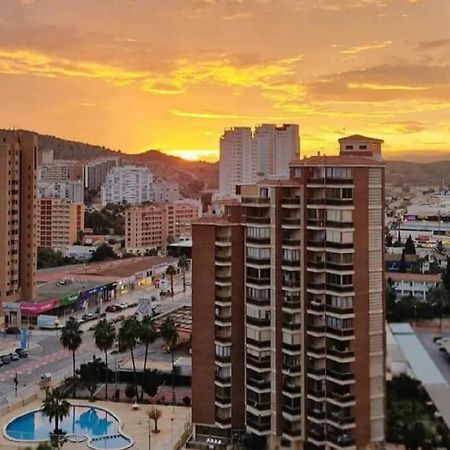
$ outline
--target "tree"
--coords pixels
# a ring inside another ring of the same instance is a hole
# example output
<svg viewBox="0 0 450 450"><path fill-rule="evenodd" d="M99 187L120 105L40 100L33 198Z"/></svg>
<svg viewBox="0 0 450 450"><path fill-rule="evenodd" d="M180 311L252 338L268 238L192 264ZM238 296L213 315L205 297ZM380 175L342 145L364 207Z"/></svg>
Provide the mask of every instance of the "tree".
<svg viewBox="0 0 450 450"><path fill-rule="evenodd" d="M169 236L168 234L167 240L167 244L169 245L175 242L175 240L174 236L170 234Z"/></svg>
<svg viewBox="0 0 450 450"><path fill-rule="evenodd" d="M92 256L91 261L102 261L108 259L115 259L118 257L117 256L112 248L112 247L105 243L101 245L95 250L95 251Z"/></svg>
<svg viewBox="0 0 450 450"><path fill-rule="evenodd" d="M73 378L73 397L76 398L76 363L75 354L82 342L82 336L83 332L80 328L80 323L74 318L70 318L66 323L66 325L62 328L61 333L60 341L63 347L68 350L72 352Z"/></svg>
<svg viewBox="0 0 450 450"><path fill-rule="evenodd" d="M442 240L438 240L440 241L437 241L436 246L434 249L435 253L439 254L440 255L445 255L446 253L446 249L443 244Z"/></svg>
<svg viewBox="0 0 450 450"><path fill-rule="evenodd" d="M183 292L187 291L186 290L186 271L187 271L189 267L189 263L188 260L185 255L182 255L179 259L178 263L178 267L182 270L183 288Z"/></svg>
<svg viewBox="0 0 450 450"><path fill-rule="evenodd" d="M399 272L402 273L406 272L406 261L405 250L403 250L402 253L400 262L399 267Z"/></svg>
<svg viewBox="0 0 450 450"><path fill-rule="evenodd" d="M415 244L410 234L405 243L404 251L406 255L415 255L416 253Z"/></svg>
<svg viewBox="0 0 450 450"><path fill-rule="evenodd" d="M172 404L175 404L175 393L174 378L175 374L174 359L174 351L179 337L176 325L172 317L168 316L161 326L160 333L162 337L166 343L167 349L171 352L172 370Z"/></svg>
<svg viewBox="0 0 450 450"><path fill-rule="evenodd" d="M115 328L112 323L108 322L106 319L102 319L96 324L94 331L94 337L96 345L99 350L104 352L105 356L106 371L105 372L106 376L105 381L105 400L109 399L108 398L108 351L113 347L116 337L116 332Z"/></svg>
<svg viewBox="0 0 450 450"><path fill-rule="evenodd" d="M171 293L172 298L174 295L174 288L173 277L176 273L176 272L175 268L171 265L169 265L166 270L166 274L170 277Z"/></svg>
<svg viewBox="0 0 450 450"><path fill-rule="evenodd" d="M158 381L159 381L158 374L156 370L145 370L143 373L141 384L142 389L142 393L144 393L151 397L153 397L156 395L159 384Z"/></svg>
<svg viewBox="0 0 450 450"><path fill-rule="evenodd" d="M440 328L441 334L443 331L443 325L444 311L448 308L449 304L449 294L445 287L443 283L437 286L430 289L427 294L427 300L436 308L438 313L440 317Z"/></svg>
<svg viewBox="0 0 450 450"><path fill-rule="evenodd" d="M162 411L154 406L152 406L148 413L149 419L153 420L154 422L154 428L153 432L156 433L160 432L159 431L157 425L158 425L158 421L161 417L162 415Z"/></svg>
<svg viewBox="0 0 450 450"><path fill-rule="evenodd" d="M136 318L134 316L126 318L123 322L119 330L119 347L120 351L125 351L129 350L131 354L134 378L134 384L136 400L137 402L139 398L138 393L136 367L135 363L134 350L138 342L140 334L140 325Z"/></svg>
<svg viewBox="0 0 450 450"><path fill-rule="evenodd" d="M69 409L71 405L67 400L61 388L55 388L51 390L48 390L45 398L42 403L42 414L48 418L51 423L54 419L54 435L61 435L64 433L59 428L59 422L67 416L69 415Z"/></svg>
<svg viewBox="0 0 450 450"><path fill-rule="evenodd" d="M108 376L105 363L101 359L94 356L92 361L81 365L79 371L80 378L83 385L89 390L90 394L90 400L94 400L94 395L97 389L99 381L103 371Z"/></svg>
<svg viewBox="0 0 450 450"><path fill-rule="evenodd" d="M155 341L156 337L156 332L154 326L153 319L149 316L145 316L140 323L139 332L139 337L140 341L145 347L144 362L143 369L144 373L146 372L149 346ZM144 388L142 388L141 399L143 398Z"/></svg>

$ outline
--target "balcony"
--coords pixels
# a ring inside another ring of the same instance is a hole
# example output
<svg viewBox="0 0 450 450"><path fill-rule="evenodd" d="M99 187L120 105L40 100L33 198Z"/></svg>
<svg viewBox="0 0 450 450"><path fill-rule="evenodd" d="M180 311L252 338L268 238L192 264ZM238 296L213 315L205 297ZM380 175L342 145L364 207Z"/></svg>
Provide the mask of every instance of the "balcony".
<svg viewBox="0 0 450 450"><path fill-rule="evenodd" d="M294 331L300 331L301 329L301 324L297 322L287 321L283 321L282 324L282 328L283 328Z"/></svg>
<svg viewBox="0 0 450 450"><path fill-rule="evenodd" d="M331 337L335 336L338 338L350 338L354 336L354 331L352 328L346 329L341 329L333 328L329 325L327 325L327 329L326 331Z"/></svg>
<svg viewBox="0 0 450 450"><path fill-rule="evenodd" d="M215 421L220 426L226 427L227 426L231 426L231 417L224 417L216 416Z"/></svg>
<svg viewBox="0 0 450 450"><path fill-rule="evenodd" d="M265 299L267 298L262 299L256 298L258 297L247 296L246 300L247 302L248 303L257 306L269 306L270 304L270 299Z"/></svg>
<svg viewBox="0 0 450 450"><path fill-rule="evenodd" d="M314 301L315 300L311 301L310 301L308 306L307 309L316 312L320 312L320 313L325 311L325 304L320 302Z"/></svg>
<svg viewBox="0 0 450 450"><path fill-rule="evenodd" d="M352 358L355 356L354 351L351 351L350 348L341 348L341 349L334 347L329 347L331 348L327 348L327 355L329 355L333 356L337 358L345 359Z"/></svg>
<svg viewBox="0 0 450 450"><path fill-rule="evenodd" d="M216 274L215 277L216 282L223 283L231 283L231 277L227 275Z"/></svg>
<svg viewBox="0 0 450 450"><path fill-rule="evenodd" d="M221 263L231 263L231 255L222 256L220 255L216 255L215 257L215 261Z"/></svg>
<svg viewBox="0 0 450 450"><path fill-rule="evenodd" d="M297 395L301 395L301 388L299 385L288 383L284 383L282 387L282 390L287 393Z"/></svg>
<svg viewBox="0 0 450 450"><path fill-rule="evenodd" d="M353 249L354 247L354 243L342 243L338 242L326 241L326 247L335 249L339 249L343 250L348 249Z"/></svg>
<svg viewBox="0 0 450 450"><path fill-rule="evenodd" d="M226 385L231 384L231 376L229 375L225 375L221 374L218 372L216 372L215 377L215 381L222 384Z"/></svg>
<svg viewBox="0 0 450 450"><path fill-rule="evenodd" d="M282 281L282 285L283 287L292 288L300 288L300 280L286 280L286 279Z"/></svg>
<svg viewBox="0 0 450 450"><path fill-rule="evenodd" d="M327 438L328 441L339 447L343 448L354 447L355 445L355 441L350 435L346 435L346 433L338 434L332 433L328 433Z"/></svg>
<svg viewBox="0 0 450 450"><path fill-rule="evenodd" d="M325 245L325 240L323 239L308 239L307 242L307 247L319 248L324 249Z"/></svg>
<svg viewBox="0 0 450 450"><path fill-rule="evenodd" d="M262 341L258 340L255 340L247 337L246 340L247 344L254 346L252 347L263 348L270 348L271 341L269 340Z"/></svg>
<svg viewBox="0 0 450 450"><path fill-rule="evenodd" d="M301 414L301 405L295 406L287 404L283 404L282 409L283 412L288 414L292 416L300 416Z"/></svg>
<svg viewBox="0 0 450 450"><path fill-rule="evenodd" d="M307 348L307 353L313 355L313 357L320 358L326 357L325 356L325 345L323 344L321 345L308 345Z"/></svg>
<svg viewBox="0 0 450 450"><path fill-rule="evenodd" d="M327 198L326 201L326 205L335 206L352 206L353 204L353 199L341 198Z"/></svg>
<svg viewBox="0 0 450 450"><path fill-rule="evenodd" d="M325 220L323 219L308 218L307 221L307 226L309 227L320 228L324 228L325 226Z"/></svg>
<svg viewBox="0 0 450 450"><path fill-rule="evenodd" d="M308 198L307 201L307 205L316 205L320 206L325 205L325 198Z"/></svg>
<svg viewBox="0 0 450 450"><path fill-rule="evenodd" d="M270 204L270 198L266 197L242 197L241 202L242 205L246 205L254 207L257 206L269 206Z"/></svg>
<svg viewBox="0 0 450 450"><path fill-rule="evenodd" d="M296 353L300 353L301 351L301 344L292 344L284 342L282 342L282 345L283 349Z"/></svg>
<svg viewBox="0 0 450 450"><path fill-rule="evenodd" d="M265 245L270 245L270 237L256 237L252 236L252 237L247 236L246 238L246 242L250 244Z"/></svg>
<svg viewBox="0 0 450 450"><path fill-rule="evenodd" d="M284 422L282 428L282 433L285 435L292 437L300 437L302 433L301 428L300 428L294 424L291 425L289 422Z"/></svg>
<svg viewBox="0 0 450 450"><path fill-rule="evenodd" d="M325 393L324 389L317 387L309 386L307 391L308 395L321 400L325 398Z"/></svg>
<svg viewBox="0 0 450 450"><path fill-rule="evenodd" d="M308 332L317 333L324 333L325 331L325 323L318 322L314 322L312 323L307 325L307 330Z"/></svg>
<svg viewBox="0 0 450 450"><path fill-rule="evenodd" d="M295 309L297 310L301 308L301 304L300 300L294 300L296 301L288 300L284 300L282 303L282 307L288 309Z"/></svg>
<svg viewBox="0 0 450 450"><path fill-rule="evenodd" d="M247 378L247 380L246 380L248 385L255 388L259 390L270 390L271 386L270 380L259 379L251 378Z"/></svg>
<svg viewBox="0 0 450 450"><path fill-rule="evenodd" d="M349 391L345 392L341 392L336 390L329 390L327 393L328 398L329 396L329 401L333 401L338 403L341 405L355 404L355 396Z"/></svg>
<svg viewBox="0 0 450 450"><path fill-rule="evenodd" d="M231 237L232 236L228 235L216 235L215 241L217 245L230 244L232 243L230 241Z"/></svg>
<svg viewBox="0 0 450 450"><path fill-rule="evenodd" d="M227 314L223 313L217 313L219 314L215 314L215 320L216 322L220 322L228 325L231 324L231 313Z"/></svg>
<svg viewBox="0 0 450 450"><path fill-rule="evenodd" d="M243 217L243 221L248 223L263 224L270 224L270 217L252 216L250 215L246 215Z"/></svg>
<svg viewBox="0 0 450 450"><path fill-rule="evenodd" d="M249 283L259 285L265 286L264 285L270 286L271 282L270 277L264 278L259 278L248 276L246 278L246 282Z"/></svg>
<svg viewBox="0 0 450 450"><path fill-rule="evenodd" d="M270 258L259 258L247 257L246 259L246 263L254 265L263 266L270 266Z"/></svg>
<svg viewBox="0 0 450 450"><path fill-rule="evenodd" d="M215 361L225 363L231 363L231 355L217 355L216 353L215 357Z"/></svg>
<svg viewBox="0 0 450 450"><path fill-rule="evenodd" d="M338 228L340 229L351 228L349 229L354 228L354 223L352 222L348 222L332 221L328 221L328 219L326 222L326 226L330 228Z"/></svg>
<svg viewBox="0 0 450 450"><path fill-rule="evenodd" d="M270 325L270 318L260 318L249 316L247 314L246 319L247 324L248 324L259 327L269 327Z"/></svg>
<svg viewBox="0 0 450 450"><path fill-rule="evenodd" d="M231 342L231 333L228 335L220 334L216 333L215 337L215 341L226 344Z"/></svg>
<svg viewBox="0 0 450 450"><path fill-rule="evenodd" d="M300 205L300 197L283 197L282 200L282 205Z"/></svg>
<svg viewBox="0 0 450 450"><path fill-rule="evenodd" d="M326 285L326 289L331 291L340 292L353 292L354 288L353 284L349 284L345 285L332 283L327 283Z"/></svg>
<svg viewBox="0 0 450 450"><path fill-rule="evenodd" d="M260 402L248 399L247 400L247 406L257 410L260 411L266 411L271 409L271 405L270 401L268 402Z"/></svg>
<svg viewBox="0 0 450 450"><path fill-rule="evenodd" d="M307 261L307 267L308 269L312 268L317 269L324 269L325 267L325 262L321 261Z"/></svg>
<svg viewBox="0 0 450 450"><path fill-rule="evenodd" d="M264 369L270 369L271 365L271 363L270 356L259 358L256 357L250 354L246 354L246 360L247 364L257 368Z"/></svg>
<svg viewBox="0 0 450 450"><path fill-rule="evenodd" d="M354 270L354 268L353 263L342 263L327 261L326 264L326 268L329 269L337 271L347 271Z"/></svg>
<svg viewBox="0 0 450 450"><path fill-rule="evenodd" d="M325 289L325 283L323 282L309 282L307 283L307 287L309 290L320 291L324 291Z"/></svg>
<svg viewBox="0 0 450 450"><path fill-rule="evenodd" d="M231 295L227 294L224 294L220 293L220 294L216 292L215 301L218 302L231 302Z"/></svg>
<svg viewBox="0 0 450 450"><path fill-rule="evenodd" d="M300 374L301 372L301 368L300 363L290 362L283 362L282 366L282 370L286 372L290 375Z"/></svg>
<svg viewBox="0 0 450 450"><path fill-rule="evenodd" d="M300 226L301 222L300 218L282 218L282 225L289 226Z"/></svg>
<svg viewBox="0 0 450 450"><path fill-rule="evenodd" d="M268 417L269 420L264 420L264 418L260 418L263 420L256 420L247 416L247 418L246 422L247 426L256 431L261 432L270 431L271 424L270 422L270 417Z"/></svg>
<svg viewBox="0 0 450 450"><path fill-rule="evenodd" d="M328 412L327 419L337 425L337 428L348 425L351 425L355 423L355 417L350 415L344 415L341 410L337 411L334 411Z"/></svg>
<svg viewBox="0 0 450 450"><path fill-rule="evenodd" d="M285 266L299 268L300 266L300 260L291 260L283 259L282 262L282 266Z"/></svg>
<svg viewBox="0 0 450 450"><path fill-rule="evenodd" d="M354 372L345 372L339 371L332 369L328 369L327 372L327 376L341 382L351 382L355 380L355 376Z"/></svg>
<svg viewBox="0 0 450 450"><path fill-rule="evenodd" d="M216 402L221 404L222 405L227 405L231 404L231 394L229 393L225 393L217 391L216 390L215 396L215 400Z"/></svg>
<svg viewBox="0 0 450 450"><path fill-rule="evenodd" d="M336 314L346 315L350 314L354 314L354 309L352 308L337 307L337 306L327 304L326 307L327 312L333 313Z"/></svg>
<svg viewBox="0 0 450 450"><path fill-rule="evenodd" d="M282 241L282 245L284 246L299 247L300 247L300 240L298 239L283 239Z"/></svg>
<svg viewBox="0 0 450 450"><path fill-rule="evenodd" d="M308 367L307 371L308 375L312 375L317 377L321 377L325 375L325 368L322 368Z"/></svg>

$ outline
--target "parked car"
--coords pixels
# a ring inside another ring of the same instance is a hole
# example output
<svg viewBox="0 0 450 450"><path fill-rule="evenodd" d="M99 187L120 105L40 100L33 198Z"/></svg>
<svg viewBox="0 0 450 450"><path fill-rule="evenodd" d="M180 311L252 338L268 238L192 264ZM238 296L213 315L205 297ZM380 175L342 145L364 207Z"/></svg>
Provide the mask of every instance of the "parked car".
<svg viewBox="0 0 450 450"><path fill-rule="evenodd" d="M17 348L16 351L16 352L20 358L28 358L28 354L25 350L21 348Z"/></svg>
<svg viewBox="0 0 450 450"><path fill-rule="evenodd" d="M82 315L82 320L85 321L89 321L94 319L95 318L94 314L90 313L89 313Z"/></svg>
<svg viewBox="0 0 450 450"><path fill-rule="evenodd" d="M1 357L0 355L1 361L2 359L3 364L9 364L11 363L11 359L9 355L2 355Z"/></svg>
<svg viewBox="0 0 450 450"><path fill-rule="evenodd" d="M161 296L166 296L168 294L167 291L163 290L160 291L160 296L163 297Z"/></svg>
<svg viewBox="0 0 450 450"><path fill-rule="evenodd" d="M12 361L16 361L19 360L19 355L15 352L13 353L9 353L9 357L10 357Z"/></svg>
<svg viewBox="0 0 450 450"><path fill-rule="evenodd" d="M119 310L120 308L116 305L108 305L105 309L106 312L115 312Z"/></svg>
<svg viewBox="0 0 450 450"><path fill-rule="evenodd" d="M6 328L6 334L19 334L20 331L18 327L10 327Z"/></svg>
<svg viewBox="0 0 450 450"><path fill-rule="evenodd" d="M129 306L129 304L125 302L126 303L122 303L118 305L121 311L122 310L127 309Z"/></svg>

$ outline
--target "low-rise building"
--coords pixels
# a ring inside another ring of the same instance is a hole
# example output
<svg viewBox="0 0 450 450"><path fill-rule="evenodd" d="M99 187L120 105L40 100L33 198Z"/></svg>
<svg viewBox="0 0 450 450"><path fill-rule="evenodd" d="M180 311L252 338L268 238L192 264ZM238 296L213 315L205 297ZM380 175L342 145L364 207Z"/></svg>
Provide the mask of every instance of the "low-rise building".
<svg viewBox="0 0 450 450"><path fill-rule="evenodd" d="M78 239L78 232L84 228L84 214L85 206L81 203L71 203L65 200L56 198L40 198L38 204L39 215L38 226L38 246L55 250L62 250L68 246L76 243Z"/></svg>
<svg viewBox="0 0 450 450"><path fill-rule="evenodd" d="M430 289L439 285L441 281L441 277L440 274L419 273L399 273L395 272L393 273L385 273L385 278L387 283L391 284L399 298L403 297L412 296L420 300L425 300Z"/></svg>
<svg viewBox="0 0 450 450"><path fill-rule="evenodd" d="M44 182L42 181L38 183L38 191L39 197L44 198L58 198L67 200L74 203L84 203L84 188L82 180L72 181L66 180L68 181L48 182Z"/></svg>
<svg viewBox="0 0 450 450"><path fill-rule="evenodd" d="M201 215L201 206L199 202L195 201L179 201L179 202L131 207L126 210L125 222L126 248L127 252L136 253L143 253L147 250L164 247L168 241L181 239L179 238L191 235L191 222Z"/></svg>

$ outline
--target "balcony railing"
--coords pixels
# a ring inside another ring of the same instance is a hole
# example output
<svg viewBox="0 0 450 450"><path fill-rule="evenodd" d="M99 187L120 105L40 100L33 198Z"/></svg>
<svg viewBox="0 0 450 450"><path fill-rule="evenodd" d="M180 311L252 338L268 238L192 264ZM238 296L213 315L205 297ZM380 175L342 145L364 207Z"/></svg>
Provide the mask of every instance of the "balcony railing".
<svg viewBox="0 0 450 450"><path fill-rule="evenodd" d="M301 304L300 300L296 301L288 301L284 300L282 303L282 307L285 308L295 309L299 309L301 308Z"/></svg>
<svg viewBox="0 0 450 450"><path fill-rule="evenodd" d="M326 204L332 206L349 206L353 205L353 199L339 198L327 198L326 200Z"/></svg>
<svg viewBox="0 0 450 450"><path fill-rule="evenodd" d="M342 381L350 381L355 379L355 375L354 372L342 372L331 369L327 369L327 375L335 379Z"/></svg>
<svg viewBox="0 0 450 450"><path fill-rule="evenodd" d="M218 282L222 282L226 283L231 282L231 277L226 275L215 274L215 280Z"/></svg>
<svg viewBox="0 0 450 450"><path fill-rule="evenodd" d="M216 353L215 358L215 360L219 362L228 363L232 362L231 361L231 355L217 355Z"/></svg>
<svg viewBox="0 0 450 450"><path fill-rule="evenodd" d="M282 286L284 287L295 288L299 288L300 286L300 280L283 280L282 282Z"/></svg>
<svg viewBox="0 0 450 450"><path fill-rule="evenodd" d="M252 243L260 245L270 245L270 237L256 237L252 236L252 237L247 236L246 238L246 242L248 243Z"/></svg>
<svg viewBox="0 0 450 450"><path fill-rule="evenodd" d="M329 390L327 393L328 397L336 401L344 404L346 403L353 402L355 401L355 397L351 392L347 392L343 393L338 391Z"/></svg>
<svg viewBox="0 0 450 450"><path fill-rule="evenodd" d="M243 204L251 204L266 205L270 205L270 198L266 197L242 197L241 202Z"/></svg>
<svg viewBox="0 0 450 450"><path fill-rule="evenodd" d="M248 379L247 377L247 384L257 389L263 390L266 389L270 389L271 385L270 380L265 380L257 379L249 377Z"/></svg>
<svg viewBox="0 0 450 450"><path fill-rule="evenodd" d="M283 259L282 261L282 265L284 266L295 267L300 267L300 260L289 260Z"/></svg>
<svg viewBox="0 0 450 450"><path fill-rule="evenodd" d="M283 341L282 345L284 349L294 352L300 352L301 350L301 344L292 344L284 342Z"/></svg>
<svg viewBox="0 0 450 450"><path fill-rule="evenodd" d="M247 337L246 341L248 345L249 344L259 348L266 348L270 347L270 340L257 340Z"/></svg>
<svg viewBox="0 0 450 450"><path fill-rule="evenodd" d="M247 314L246 319L247 323L252 325L262 327L266 327L270 326L270 318L260 318L249 316Z"/></svg>
<svg viewBox="0 0 450 450"><path fill-rule="evenodd" d="M295 330L299 331L301 328L301 324L299 323L288 321L284 321L282 324L282 328L290 329L291 330Z"/></svg>
<svg viewBox="0 0 450 450"><path fill-rule="evenodd" d="M328 433L327 436L327 440L338 446L343 448L353 446L355 445L355 440L351 437L344 434L340 434Z"/></svg>
<svg viewBox="0 0 450 450"><path fill-rule="evenodd" d="M251 418L247 417L246 424L247 422L247 426L251 427L251 428L261 432L268 431L270 430L271 422L270 424L270 417L268 418L269 420L263 421L258 421Z"/></svg>
<svg viewBox="0 0 450 450"><path fill-rule="evenodd" d="M355 289L354 288L353 284L348 284L342 285L344 284L329 283L329 281L326 285L326 287L329 291L330 290L338 292L351 292Z"/></svg>
<svg viewBox="0 0 450 450"><path fill-rule="evenodd" d="M264 278L259 278L248 276L246 278L246 282L249 283L260 285L270 285L270 277Z"/></svg>
<svg viewBox="0 0 450 450"><path fill-rule="evenodd" d="M231 323L231 314L215 314L215 320L218 321L226 323Z"/></svg>
<svg viewBox="0 0 450 450"><path fill-rule="evenodd" d="M249 296L247 296L246 300L248 301L246 302L257 306L269 306L270 304L270 299L259 299L255 297Z"/></svg>
<svg viewBox="0 0 450 450"><path fill-rule="evenodd" d="M300 197L283 197L282 200L282 204L297 205L301 204L300 203Z"/></svg>
<svg viewBox="0 0 450 450"><path fill-rule="evenodd" d="M215 380L223 384L230 384L231 382L231 376L229 375L221 375L220 373L216 373L215 376Z"/></svg>
<svg viewBox="0 0 450 450"><path fill-rule="evenodd" d="M285 383L282 388L285 392L293 394L297 394L300 395L301 393L301 387L298 385Z"/></svg>
<svg viewBox="0 0 450 450"><path fill-rule="evenodd" d="M250 354L246 354L246 359L247 363L255 367L262 368L270 368L271 365L270 356L261 358L258 358Z"/></svg>
<svg viewBox="0 0 450 450"><path fill-rule="evenodd" d="M282 218L282 225L300 225L301 221L300 218Z"/></svg>
<svg viewBox="0 0 450 450"><path fill-rule="evenodd" d="M340 263L327 261L326 264L325 263L327 269L330 269L338 271L344 271L353 270L354 268L353 264L351 263Z"/></svg>
<svg viewBox="0 0 450 450"><path fill-rule="evenodd" d="M310 301L308 307L308 309L319 312L323 312L325 309L325 305L326 304L313 301Z"/></svg>
<svg viewBox="0 0 450 450"><path fill-rule="evenodd" d="M283 239L282 242L283 245L288 246L296 246L296 247L300 246L300 240L298 239Z"/></svg>
<svg viewBox="0 0 450 450"><path fill-rule="evenodd" d="M245 262L256 265L261 265L266 266L270 265L270 258L261 258L247 257Z"/></svg>
<svg viewBox="0 0 450 450"><path fill-rule="evenodd" d="M353 222L348 222L332 221L328 221L327 219L326 224L326 226L332 228L354 228L354 226Z"/></svg>
<svg viewBox="0 0 450 450"><path fill-rule="evenodd" d="M327 354L338 357L343 358L350 358L355 356L354 351L350 350L349 348L347 349L340 349L332 347L331 348L327 348Z"/></svg>
<svg viewBox="0 0 450 450"><path fill-rule="evenodd" d="M326 332L333 335L340 337L349 337L354 335L354 331L352 328L344 329L339 329L331 327L328 323Z"/></svg>
<svg viewBox="0 0 450 450"><path fill-rule="evenodd" d="M343 243L328 241L326 241L326 247L338 249L353 249L354 247L354 243Z"/></svg>
<svg viewBox="0 0 450 450"><path fill-rule="evenodd" d="M223 426L226 426L231 425L231 417L224 417L216 416L215 421L216 422Z"/></svg>
<svg viewBox="0 0 450 450"><path fill-rule="evenodd" d="M321 282L309 282L307 283L307 287L308 289L317 290L324 290L325 288L325 283Z"/></svg>
<svg viewBox="0 0 450 450"><path fill-rule="evenodd" d="M231 255L222 256L218 255L216 255L215 258L216 261L219 262L231 262Z"/></svg>
<svg viewBox="0 0 450 450"><path fill-rule="evenodd" d="M270 217L264 217L247 215L245 216L244 217L244 221L251 223L264 224L270 224Z"/></svg>
<svg viewBox="0 0 450 450"><path fill-rule="evenodd" d="M284 362L282 365L282 369L290 374L299 373L301 372L301 367L299 363L288 363Z"/></svg>

